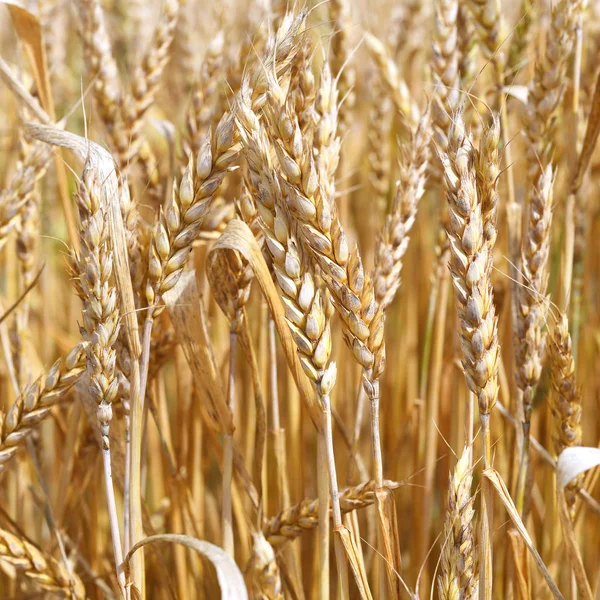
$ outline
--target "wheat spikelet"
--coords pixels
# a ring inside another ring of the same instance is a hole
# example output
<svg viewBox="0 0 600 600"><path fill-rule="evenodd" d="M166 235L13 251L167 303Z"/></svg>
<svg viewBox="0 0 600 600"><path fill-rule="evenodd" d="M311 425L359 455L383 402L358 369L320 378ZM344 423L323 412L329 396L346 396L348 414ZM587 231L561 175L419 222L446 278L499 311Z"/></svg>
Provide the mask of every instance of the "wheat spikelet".
<svg viewBox="0 0 600 600"><path fill-rule="evenodd" d="M440 600L470 600L478 597L478 582L476 564L476 549L474 539L474 527L473 522L475 512L473 506L475 498L471 493L472 482L471 453L471 447L465 447L450 478L448 494L448 505L444 528L443 544L440 565L440 570L437 581Z"/></svg>
<svg viewBox="0 0 600 600"><path fill-rule="evenodd" d="M375 253L375 262L373 274L375 297L383 309L388 308L400 287L400 277L403 264L403 258L409 242L409 235L415 220L419 202L425 191L425 184L430 152L430 142L427 132L427 114L417 129L400 162L400 175L393 207L385 222L383 230L378 238Z"/></svg>
<svg viewBox="0 0 600 600"><path fill-rule="evenodd" d="M16 453L19 446L31 432L47 415L51 409L60 399L64 393L72 387L85 371L85 344L79 342L64 360L60 359L55 362L45 375L29 386L10 408L7 414L2 414L0 433L0 472L4 469L5 465Z"/></svg>
<svg viewBox="0 0 600 600"><path fill-rule="evenodd" d="M253 543L251 563L253 592L255 600L284 600L279 570L276 560L273 548L265 538L263 534L260 532L253 535Z"/></svg>
<svg viewBox="0 0 600 600"><path fill-rule="evenodd" d="M488 415L498 396L498 370L499 352L496 317L490 278L492 263L491 246L485 238L482 210L482 203L477 194L476 159L472 143L465 131L462 115L458 113L450 130L449 141L449 153L442 156L445 171L444 184L450 212L448 236L451 254L450 268L456 296L460 330L460 341L462 353L462 363L468 387L478 398L480 415Z"/></svg>
<svg viewBox="0 0 600 600"><path fill-rule="evenodd" d="M549 272L548 263L550 248L550 231L552 220L552 196L553 174L552 168L548 165L540 177L529 208L529 216L526 231L522 241L521 264L525 285L519 292L516 333L518 341L518 350L516 380L523 393L523 402L525 422L530 422L534 389L540 379L542 368L542 361L545 345L545 336L543 332L548 308L547 288Z"/></svg>
<svg viewBox="0 0 600 600"><path fill-rule="evenodd" d="M286 542L294 539L304 532L318 528L318 499L306 499L297 504L285 509L267 521L263 528L263 533L271 545L277 547ZM375 493L377 489L377 484L374 479L340 491L339 498L341 512L346 513L372 505L376 500ZM392 490L397 488L401 485L395 481L384 480L384 487Z"/></svg>
<svg viewBox="0 0 600 600"><path fill-rule="evenodd" d="M66 598L77 600L83 600L86 596L83 584L79 577L75 574L70 575L64 565L44 553L30 542L21 539L5 530L0 529L0 560L20 571L23 571L26 578L34 583L40 590L52 593L53 597Z"/></svg>

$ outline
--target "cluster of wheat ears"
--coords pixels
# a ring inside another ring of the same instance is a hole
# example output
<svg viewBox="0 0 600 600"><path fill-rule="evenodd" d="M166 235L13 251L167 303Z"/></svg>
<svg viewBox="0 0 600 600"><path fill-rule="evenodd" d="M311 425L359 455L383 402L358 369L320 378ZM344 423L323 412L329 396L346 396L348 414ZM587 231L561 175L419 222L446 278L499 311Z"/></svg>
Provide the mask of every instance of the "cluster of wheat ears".
<svg viewBox="0 0 600 600"><path fill-rule="evenodd" d="M594 151L600 127L600 6L598 0L327 0L303 3L284 0L2 0L0 27L0 598L298 599L600 599L600 419L600 152Z"/></svg>

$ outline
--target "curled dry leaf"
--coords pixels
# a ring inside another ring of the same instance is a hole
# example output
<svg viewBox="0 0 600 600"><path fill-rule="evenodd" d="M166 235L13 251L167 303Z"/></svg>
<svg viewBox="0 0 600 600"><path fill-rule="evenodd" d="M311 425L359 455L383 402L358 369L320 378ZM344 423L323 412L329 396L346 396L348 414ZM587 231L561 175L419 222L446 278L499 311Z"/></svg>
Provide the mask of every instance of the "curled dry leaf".
<svg viewBox="0 0 600 600"><path fill-rule="evenodd" d="M132 547L124 560L124 569L127 574L129 570L129 563L134 553L140 548L147 545L164 542L183 545L201 554L209 560L214 566L221 591L221 600L248 600L248 595L242 573L234 561L226 552L216 545L186 535L174 534L161 534L145 538Z"/></svg>
<svg viewBox="0 0 600 600"><path fill-rule="evenodd" d="M557 481L560 489L564 489L569 483L579 475L595 467L600 466L600 448L579 446L565 449L558 458L557 471Z"/></svg>

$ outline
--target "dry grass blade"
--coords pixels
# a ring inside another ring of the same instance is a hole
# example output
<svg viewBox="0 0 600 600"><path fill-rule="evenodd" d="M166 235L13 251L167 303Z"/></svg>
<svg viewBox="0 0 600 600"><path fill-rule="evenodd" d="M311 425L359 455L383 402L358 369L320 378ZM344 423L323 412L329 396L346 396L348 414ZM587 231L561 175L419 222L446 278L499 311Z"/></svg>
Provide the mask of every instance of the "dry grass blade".
<svg viewBox="0 0 600 600"><path fill-rule="evenodd" d="M519 516L519 515L501 476L493 469L484 469L483 476L490 481L508 512L509 516L520 534L536 562L553 597L559 600L565 600L552 578L547 568L535 547L532 540Z"/></svg>

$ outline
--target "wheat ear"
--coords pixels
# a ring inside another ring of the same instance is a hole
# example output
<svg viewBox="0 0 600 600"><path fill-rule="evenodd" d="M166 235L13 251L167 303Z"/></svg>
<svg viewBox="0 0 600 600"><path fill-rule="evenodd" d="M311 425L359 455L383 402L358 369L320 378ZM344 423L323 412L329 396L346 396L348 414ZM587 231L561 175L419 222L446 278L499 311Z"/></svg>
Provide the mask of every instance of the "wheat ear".
<svg viewBox="0 0 600 600"><path fill-rule="evenodd" d="M52 157L52 148L46 144L37 141L24 155L17 165L17 169L8 185L0 195L0 250L5 244L9 234L18 224L34 193L36 184L46 173Z"/></svg>
<svg viewBox="0 0 600 600"><path fill-rule="evenodd" d="M199 75L194 82L191 101L186 116L186 121L189 151L195 154L199 152L202 141L211 127L217 110L220 104L220 80L223 76L225 38L223 31L219 31L207 46L204 60L201 66Z"/></svg>
<svg viewBox="0 0 600 600"><path fill-rule="evenodd" d="M119 314L117 290L111 279L113 264L113 251L111 246L107 206L102 202L101 185L94 171L86 164L76 197L79 212L82 243L77 262L79 277L77 288L83 297L83 326L79 327L86 346L86 373L89 378L90 394L97 406L97 417L100 428L107 500L114 554L119 585L124 594L125 579L122 567L122 550L112 475L110 448L110 424L113 413L112 404L118 393L119 383L116 373L116 346L119 330Z"/></svg>
<svg viewBox="0 0 600 600"><path fill-rule="evenodd" d="M474 528L473 524L475 512L473 506L475 498L471 492L472 482L471 447L465 447L450 478L448 494L448 504L445 521L443 541L440 563L440 570L437 581L440 600L446 600L473 599L478 598L478 580L476 574L476 548L474 538Z"/></svg>
<svg viewBox="0 0 600 600"><path fill-rule="evenodd" d="M420 123L400 160L400 173L395 197L391 212L387 217L382 231L378 237L375 253L375 262L372 279L374 283L375 297L384 310L391 304L400 286L400 278L404 255L408 246L410 232L415 221L418 205L425 192L425 185L430 153L430 141L427 129L428 114Z"/></svg>
<svg viewBox="0 0 600 600"><path fill-rule="evenodd" d="M552 7L551 22L546 41L546 52L536 64L535 75L529 86L528 108L525 121L525 132L528 143L527 158L529 180L533 185L537 181L543 168L548 164L553 151L556 112L564 93L568 62L574 46L576 24L582 10L583 0L561 0Z"/></svg>
<svg viewBox="0 0 600 600"><path fill-rule="evenodd" d="M452 117L457 110L461 101L460 94L460 88L459 55L457 25L458 13L458 0L435 0L435 23L433 35L432 54L432 67L434 90L432 112L432 121L436 146L445 152L448 148L448 136Z"/></svg>
<svg viewBox="0 0 600 600"><path fill-rule="evenodd" d="M34 583L40 590L50 593L55 597L77 600L82 600L86 597L84 585L77 574L69 574L66 567L52 557L45 554L35 545L12 534L0 528L0 560L23 572L26 578Z"/></svg>
<svg viewBox="0 0 600 600"><path fill-rule="evenodd" d="M516 360L517 364L516 377L517 384L523 393L523 425L524 443L519 490L517 497L521 498L524 492L529 450L529 434L534 392L541 375L545 341L544 329L548 308L547 288L549 272L550 234L552 218L552 198L553 170L549 165L540 176L533 194L525 234L522 239L521 264L525 287L519 288L518 295L517 320L515 332L517 353Z"/></svg>
<svg viewBox="0 0 600 600"><path fill-rule="evenodd" d="M568 327L568 321L566 315L560 314L550 331L548 348L549 352L551 380L554 393L551 397L551 407L554 420L554 433L553 438L555 454L558 456L564 449L581 444L582 436L581 416L582 412L580 389L576 385L575 368L575 362L573 356L571 338ZM567 486L566 491L567 502L570 507L574 506L578 490L581 486L582 477L578 477Z"/></svg>
<svg viewBox="0 0 600 600"><path fill-rule="evenodd" d="M411 97L408 87L400 75L398 67L394 61L385 45L382 41L372 34L366 32L365 41L368 49L379 71L382 80L388 89L397 111L406 119L409 124L414 124L418 122L418 118L419 112L414 101Z"/></svg>
<svg viewBox="0 0 600 600"><path fill-rule="evenodd" d="M318 509L318 499L305 499L299 503L285 509L267 521L263 528L263 532L269 543L276 547L296 538L306 531L314 530L318 525L319 514ZM376 502L377 482L371 480L356 486L341 490L339 497L341 512L346 513L364 508ZM401 485L395 481L384 480L384 487L394 490Z"/></svg>
<svg viewBox="0 0 600 600"><path fill-rule="evenodd" d="M4 469L6 464L16 453L18 448L61 398L79 379L85 371L85 344L80 343L75 346L64 360L60 359L55 362L46 374L30 385L11 407L7 413L1 415L0 440L0 472Z"/></svg>
<svg viewBox="0 0 600 600"><path fill-rule="evenodd" d="M331 40L331 68L333 75L337 80L340 94L344 100L339 111L339 128L342 135L346 132L350 125L352 112L355 102L355 94L354 87L356 79L355 69L351 62L351 50L349 36L351 13L351 8L349 0L331 0L327 5L330 19L334 31Z"/></svg>

